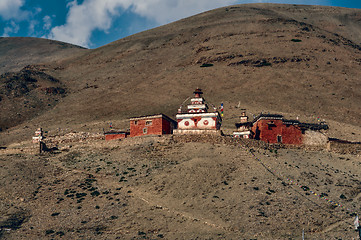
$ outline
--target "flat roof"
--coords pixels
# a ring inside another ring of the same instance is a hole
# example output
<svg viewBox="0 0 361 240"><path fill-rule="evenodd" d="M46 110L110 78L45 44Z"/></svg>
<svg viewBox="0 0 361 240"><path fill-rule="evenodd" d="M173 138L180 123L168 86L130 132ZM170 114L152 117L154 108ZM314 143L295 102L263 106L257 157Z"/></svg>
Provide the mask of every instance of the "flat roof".
<svg viewBox="0 0 361 240"><path fill-rule="evenodd" d="M151 119L160 118L164 118L168 120L176 123L176 121L164 114L160 113L161 114L152 115L144 116L134 117L130 118L130 121L141 120Z"/></svg>
<svg viewBox="0 0 361 240"><path fill-rule="evenodd" d="M126 131L115 130L111 130L103 133L106 135L109 134L130 134L130 132Z"/></svg>
<svg viewBox="0 0 361 240"><path fill-rule="evenodd" d="M253 123L256 122L261 119L274 119L281 120L283 119L283 115L277 114L261 114L257 116L253 121Z"/></svg>

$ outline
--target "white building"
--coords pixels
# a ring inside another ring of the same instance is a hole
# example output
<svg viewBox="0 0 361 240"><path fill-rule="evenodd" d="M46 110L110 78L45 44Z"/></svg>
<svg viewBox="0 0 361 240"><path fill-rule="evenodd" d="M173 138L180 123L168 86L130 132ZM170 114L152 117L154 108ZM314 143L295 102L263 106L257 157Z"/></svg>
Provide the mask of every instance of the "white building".
<svg viewBox="0 0 361 240"><path fill-rule="evenodd" d="M222 120L220 115L215 108L210 112L207 104L202 96L203 93L201 89L196 89L194 92L194 96L191 100L191 103L188 105L186 110L181 109L183 106L180 107L176 116L176 119L178 124L178 128L172 132L175 134L219 134L221 133L220 129Z"/></svg>

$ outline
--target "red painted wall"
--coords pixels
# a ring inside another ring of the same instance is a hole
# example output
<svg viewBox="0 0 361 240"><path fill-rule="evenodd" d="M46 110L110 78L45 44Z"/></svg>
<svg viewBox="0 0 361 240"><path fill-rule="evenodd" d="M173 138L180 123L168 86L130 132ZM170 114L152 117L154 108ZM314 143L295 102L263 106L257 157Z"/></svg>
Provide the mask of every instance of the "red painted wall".
<svg viewBox="0 0 361 240"><path fill-rule="evenodd" d="M110 133L106 134L105 135L105 139L106 141L113 140L122 139L126 138L127 135L124 133L116 133L108 134Z"/></svg>
<svg viewBox="0 0 361 240"><path fill-rule="evenodd" d="M163 134L171 134L173 130L174 127L173 124L166 119L163 118L162 121L162 130Z"/></svg>
<svg viewBox="0 0 361 240"><path fill-rule="evenodd" d="M303 142L303 138L301 129L296 125L288 125L284 124L282 120L261 119L256 122L252 127L252 131L254 134L255 138L269 143L277 143L277 136L282 136L282 143L285 144L301 145ZM268 123L274 123L270 125Z"/></svg>
<svg viewBox="0 0 361 240"><path fill-rule="evenodd" d="M157 135L168 134L172 133L173 128L171 122L170 122L166 119L159 117L159 118L132 120L130 122L130 137L140 136L149 135ZM146 121L152 121L152 125L146 125ZM143 129L147 128L147 133L143 133ZM137 124L134 123L137 122Z"/></svg>

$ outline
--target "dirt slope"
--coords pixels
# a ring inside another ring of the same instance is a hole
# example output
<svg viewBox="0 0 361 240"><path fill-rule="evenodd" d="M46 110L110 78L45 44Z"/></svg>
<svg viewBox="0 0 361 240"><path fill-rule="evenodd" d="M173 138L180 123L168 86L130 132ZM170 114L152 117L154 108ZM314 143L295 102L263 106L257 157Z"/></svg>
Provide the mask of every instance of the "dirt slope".
<svg viewBox="0 0 361 240"><path fill-rule="evenodd" d="M0 74L7 72L12 72L21 70L25 66L33 64L50 62L76 55L78 53L87 51L84 48L70 44L62 42L39 38L23 37L0 37Z"/></svg>
<svg viewBox="0 0 361 240"><path fill-rule="evenodd" d="M59 144L60 151L56 154L34 155L37 149L28 142L14 144L7 149L0 151L1 176L0 207L0 234L7 239L163 239L301 239L303 228L307 239L351 239L357 235L352 226L353 219L352 212L360 210L360 183L359 156L307 151L300 149L280 149L276 152L261 148L246 147L250 142L232 144L231 139L208 139L204 142L191 142L186 138L164 137L128 138L123 141L106 142L101 140L66 143ZM332 205L312 192L332 200ZM343 205L336 207L335 202Z"/></svg>
<svg viewBox="0 0 361 240"><path fill-rule="evenodd" d="M135 138L110 142L95 140L111 120L115 128L128 128L128 117L163 112L173 117L179 105L198 87L203 88L207 100L217 105L225 103L224 131L231 131L239 113L239 107L248 109L250 113L267 112L280 112L292 117L300 116L300 120L310 121L319 116L330 122L330 136L360 141L361 126L360 121L360 22L361 10L325 7L264 4L250 4L218 9L122 39L84 54L50 63L29 67L16 74L4 75L2 83L1 117L9 115L16 108L16 113L23 114L32 106L24 101L24 97L34 100L37 115L27 115L25 123L19 118L14 127L0 132L0 238L11 239L221 239L302 239L302 228L306 239L350 239L358 237L352 226L354 212L360 211L360 156L299 149L273 149L248 141L234 144L229 137L206 138L201 142L172 136ZM47 136L61 137L64 141L55 143L60 150L50 154L36 154L37 146L29 142L37 126L48 130ZM47 94L47 89L65 89L65 94ZM78 136L78 141L71 141L70 136ZM204 64L214 64L208 67L200 67Z"/></svg>
<svg viewBox="0 0 361 240"><path fill-rule="evenodd" d="M0 115L0 130L4 130L10 127L15 126L51 109L56 104L60 97L65 96L65 87L56 79L46 74L41 71L35 70L29 65L39 63L52 62L72 56L80 55L86 52L86 49L71 44L44 39L16 37L10 37L8 38L0 38L0 110L3 114Z"/></svg>
<svg viewBox="0 0 361 240"><path fill-rule="evenodd" d="M67 89L67 97L62 99L56 107L26 124L32 128L40 125L47 128L73 128L86 125L101 125L105 127L108 121L119 121L119 127L126 128L127 124L125 120L129 117L162 112L174 116L179 105L188 97L197 86L203 88L208 101L218 106L223 101L225 106L224 128L233 128L238 112L237 106L249 109L252 114L262 112L281 112L294 118L298 116L305 121L314 121L319 117L330 122L334 121L350 124L359 128L361 113L361 83L359 79L361 68L360 26L361 10L329 7L268 4L249 4L217 9L128 37L91 51L86 54L54 63L38 66L38 71L43 71L63 83ZM200 67L205 63L214 65L210 67Z"/></svg>

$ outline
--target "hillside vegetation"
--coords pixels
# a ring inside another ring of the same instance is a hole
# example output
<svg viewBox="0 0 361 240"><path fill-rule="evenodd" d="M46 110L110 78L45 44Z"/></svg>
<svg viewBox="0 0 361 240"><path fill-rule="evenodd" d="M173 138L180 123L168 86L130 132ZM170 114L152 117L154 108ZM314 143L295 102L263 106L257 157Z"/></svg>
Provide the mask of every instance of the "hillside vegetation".
<svg viewBox="0 0 361 240"><path fill-rule="evenodd" d="M112 239L245 239L301 239L303 228L307 239L350 239L357 236L352 224L355 211L359 211L360 185L359 157L298 149L277 149L249 146L250 141L236 143L225 137L196 139L180 137L164 136L134 138L118 141L93 140L58 144L60 151L49 154L37 155L37 148L26 141L11 145L8 149L0 150L1 173L0 210L0 228L9 230L0 232L7 239L41 238ZM329 203L325 198L334 201Z"/></svg>

